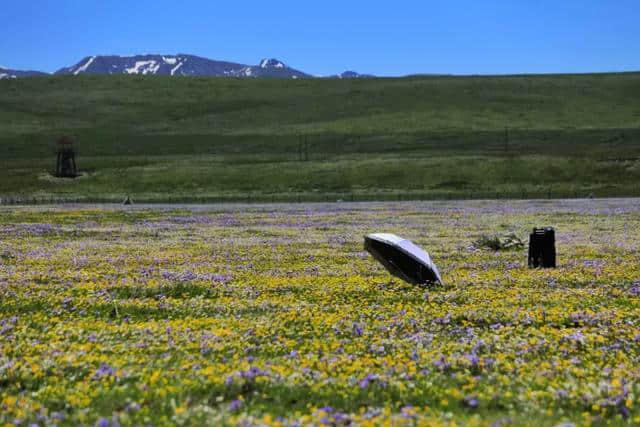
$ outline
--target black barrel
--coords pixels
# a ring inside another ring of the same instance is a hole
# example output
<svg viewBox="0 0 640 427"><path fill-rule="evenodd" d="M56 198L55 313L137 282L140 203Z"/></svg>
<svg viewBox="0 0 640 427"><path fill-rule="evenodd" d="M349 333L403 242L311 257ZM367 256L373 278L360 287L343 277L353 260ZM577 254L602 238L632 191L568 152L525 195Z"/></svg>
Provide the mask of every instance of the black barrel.
<svg viewBox="0 0 640 427"><path fill-rule="evenodd" d="M556 268L555 230L551 227L545 227L543 228L534 228L530 236L528 259L528 266L531 268Z"/></svg>

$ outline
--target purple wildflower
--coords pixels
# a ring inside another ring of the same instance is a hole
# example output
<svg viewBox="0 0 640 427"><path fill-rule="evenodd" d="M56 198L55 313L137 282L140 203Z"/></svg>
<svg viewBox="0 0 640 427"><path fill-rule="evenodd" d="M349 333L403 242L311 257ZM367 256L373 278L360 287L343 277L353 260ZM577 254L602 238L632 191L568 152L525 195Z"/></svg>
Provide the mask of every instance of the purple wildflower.
<svg viewBox="0 0 640 427"><path fill-rule="evenodd" d="M112 367L105 363L102 363L98 369L96 371L93 376L93 379L98 379L102 378L106 376L111 376L115 374L115 370Z"/></svg>
<svg viewBox="0 0 640 427"><path fill-rule="evenodd" d="M468 407L474 409L478 407L479 403L477 397L473 396L467 396L463 399L463 403Z"/></svg>
<svg viewBox="0 0 640 427"><path fill-rule="evenodd" d="M240 375L242 378L251 380L257 377L262 376L268 376L269 374L268 372L257 367L250 367L248 370L240 372Z"/></svg>
<svg viewBox="0 0 640 427"><path fill-rule="evenodd" d="M623 418L627 419L631 414L630 411L624 403L620 403L622 404L618 404L617 407L619 411Z"/></svg>
<svg viewBox="0 0 640 427"><path fill-rule="evenodd" d="M212 218L205 216L178 216L169 218L169 221L173 222L177 224L209 224L213 222Z"/></svg>
<svg viewBox="0 0 640 427"><path fill-rule="evenodd" d="M370 408L372 409L368 409L363 416L363 418L368 419L372 419L377 417L381 415L382 414L382 410L378 408Z"/></svg>
<svg viewBox="0 0 640 427"><path fill-rule="evenodd" d="M367 374L363 379L358 382L359 386L362 390L370 386L369 385L375 382L378 378L378 376L374 374Z"/></svg>
<svg viewBox="0 0 640 427"><path fill-rule="evenodd" d="M228 227L238 226L240 223L237 219L230 215L225 215L220 218L219 223L221 226Z"/></svg>
<svg viewBox="0 0 640 427"><path fill-rule="evenodd" d="M373 344L370 348L370 352L376 354L381 355L385 353L385 349L384 345L380 344L379 345Z"/></svg>
<svg viewBox="0 0 640 427"><path fill-rule="evenodd" d="M340 412L336 412L333 416L333 425L349 425L350 423L350 419L348 415L344 413Z"/></svg>
<svg viewBox="0 0 640 427"><path fill-rule="evenodd" d="M354 322L352 325L352 334L358 337L362 336L363 334L363 327L360 323Z"/></svg>
<svg viewBox="0 0 640 427"><path fill-rule="evenodd" d="M481 339L477 341L477 342L473 348L472 351L473 354L477 354L480 351L486 347L486 346L485 342Z"/></svg>
<svg viewBox="0 0 640 427"><path fill-rule="evenodd" d="M413 406L409 405L402 407L401 412L401 416L405 418L417 418L417 416L416 414L412 412L413 408Z"/></svg>
<svg viewBox="0 0 640 427"><path fill-rule="evenodd" d="M585 344L585 337L583 333L579 330L574 333L565 337L565 339L581 344Z"/></svg>
<svg viewBox="0 0 640 427"><path fill-rule="evenodd" d="M433 362L434 366L442 370L446 370L450 368L450 363L449 363L445 360L444 356L441 356L439 359Z"/></svg>
<svg viewBox="0 0 640 427"><path fill-rule="evenodd" d="M35 223L33 224L26 224L22 226L22 230L29 234L37 236L52 233L58 230L50 224L39 224Z"/></svg>
<svg viewBox="0 0 640 427"><path fill-rule="evenodd" d="M495 359L486 357L483 360L484 367L487 368L491 368L495 363Z"/></svg>
<svg viewBox="0 0 640 427"><path fill-rule="evenodd" d="M471 368L473 369L477 368L479 363L479 359L475 353L471 353L464 356L470 364Z"/></svg>
<svg viewBox="0 0 640 427"><path fill-rule="evenodd" d="M446 316L434 319L434 323L437 324L442 325L446 325L450 323L451 319L451 314L448 313Z"/></svg>
<svg viewBox="0 0 640 427"><path fill-rule="evenodd" d="M237 399L236 399L229 403L229 410L231 411L235 411L239 410L242 407L243 403L241 400Z"/></svg>
<svg viewBox="0 0 640 427"><path fill-rule="evenodd" d="M211 348L209 347L208 343L204 342L201 342L200 347L200 351L202 355L206 355L211 352Z"/></svg>

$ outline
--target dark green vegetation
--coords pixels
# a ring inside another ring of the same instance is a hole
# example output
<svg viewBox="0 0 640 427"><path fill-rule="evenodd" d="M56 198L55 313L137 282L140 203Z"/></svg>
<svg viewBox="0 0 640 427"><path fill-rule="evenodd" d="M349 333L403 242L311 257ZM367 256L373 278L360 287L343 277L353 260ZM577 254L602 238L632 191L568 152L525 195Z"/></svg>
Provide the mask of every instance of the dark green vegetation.
<svg viewBox="0 0 640 427"><path fill-rule="evenodd" d="M340 80L270 80L120 76L51 77L0 81L0 155L4 166L0 171L0 195L31 198L122 199L127 192L136 200L215 200L219 198L293 199L358 198L514 197L594 195L598 196L640 194L640 73L621 74L489 77L416 77L397 79ZM61 134L73 135L77 142L78 166L85 175L75 180L55 180L49 175L55 167L54 140Z"/></svg>

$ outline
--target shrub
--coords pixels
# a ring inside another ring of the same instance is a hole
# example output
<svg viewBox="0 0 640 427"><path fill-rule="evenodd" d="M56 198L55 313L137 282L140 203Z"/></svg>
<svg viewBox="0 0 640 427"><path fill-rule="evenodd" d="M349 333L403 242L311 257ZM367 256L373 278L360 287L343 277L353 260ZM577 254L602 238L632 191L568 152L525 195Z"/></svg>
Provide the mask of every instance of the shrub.
<svg viewBox="0 0 640 427"><path fill-rule="evenodd" d="M478 239L473 242L474 247L479 248L487 248L496 251L501 251L519 249L524 249L524 243L518 236L512 233L501 236L497 235L481 235Z"/></svg>

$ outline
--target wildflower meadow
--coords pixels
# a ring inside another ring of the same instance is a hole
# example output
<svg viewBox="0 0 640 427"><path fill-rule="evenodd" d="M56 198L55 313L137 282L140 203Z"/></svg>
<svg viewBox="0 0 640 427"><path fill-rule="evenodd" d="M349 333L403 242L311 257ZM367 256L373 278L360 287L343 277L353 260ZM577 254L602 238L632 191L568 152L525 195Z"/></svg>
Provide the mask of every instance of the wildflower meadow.
<svg viewBox="0 0 640 427"><path fill-rule="evenodd" d="M0 423L10 425L40 426L197 425L470 425L640 425L640 201L633 199L560 201L501 201L301 204L297 205L13 207L0 209ZM442 273L444 285L426 287L412 286L392 277L363 249L363 235L386 231L406 237L427 250ZM482 235L513 234L526 241L533 226L555 227L558 269L528 269L525 247L497 250L474 245Z"/></svg>

